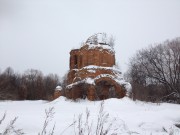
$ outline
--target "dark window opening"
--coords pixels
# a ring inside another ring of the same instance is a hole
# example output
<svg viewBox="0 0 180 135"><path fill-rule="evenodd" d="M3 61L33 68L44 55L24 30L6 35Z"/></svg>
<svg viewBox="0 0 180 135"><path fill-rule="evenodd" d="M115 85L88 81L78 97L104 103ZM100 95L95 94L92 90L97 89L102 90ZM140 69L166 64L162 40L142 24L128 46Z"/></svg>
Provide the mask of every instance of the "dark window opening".
<svg viewBox="0 0 180 135"><path fill-rule="evenodd" d="M79 68L82 68L83 64L82 57L82 55L80 55L79 60Z"/></svg>
<svg viewBox="0 0 180 135"><path fill-rule="evenodd" d="M76 54L74 57L74 68L78 68L78 59Z"/></svg>
<svg viewBox="0 0 180 135"><path fill-rule="evenodd" d="M96 84L96 95L100 101L101 100L102 100L110 98L116 98L117 96L116 89L114 85L107 81L103 80L99 82Z"/></svg>
<svg viewBox="0 0 180 135"><path fill-rule="evenodd" d="M117 96L116 92L114 85L113 87L112 85L109 89L109 97L112 98L116 98L117 97L116 94Z"/></svg>

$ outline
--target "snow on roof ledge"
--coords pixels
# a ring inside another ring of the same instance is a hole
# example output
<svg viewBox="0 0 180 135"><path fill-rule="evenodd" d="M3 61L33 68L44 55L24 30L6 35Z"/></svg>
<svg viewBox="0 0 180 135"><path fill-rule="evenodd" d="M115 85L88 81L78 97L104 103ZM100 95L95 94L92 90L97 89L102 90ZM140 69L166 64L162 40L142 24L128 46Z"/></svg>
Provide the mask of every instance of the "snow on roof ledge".
<svg viewBox="0 0 180 135"><path fill-rule="evenodd" d="M74 69L72 70L76 70L76 71L85 69L90 70L102 69L107 70L112 70L120 74L121 74L121 72L119 68L118 69L116 65L115 65L112 67L96 66L97 65L90 65L83 67L80 69Z"/></svg>
<svg viewBox="0 0 180 135"><path fill-rule="evenodd" d="M69 89L76 85L83 83L94 85L95 85L95 81L101 78L105 77L109 78L113 80L117 83L122 86L126 89L126 96L129 96L132 91L131 84L130 83L125 81L122 77L118 76L119 77L114 77L113 75L107 74L102 74L93 79L91 78L87 78L77 82L71 84L66 87Z"/></svg>
<svg viewBox="0 0 180 135"><path fill-rule="evenodd" d="M108 45L104 45L98 44L97 45L93 44L88 44L87 42L88 48L89 49L101 48L100 49L111 51L109 52L114 53L115 52L113 48L112 47Z"/></svg>

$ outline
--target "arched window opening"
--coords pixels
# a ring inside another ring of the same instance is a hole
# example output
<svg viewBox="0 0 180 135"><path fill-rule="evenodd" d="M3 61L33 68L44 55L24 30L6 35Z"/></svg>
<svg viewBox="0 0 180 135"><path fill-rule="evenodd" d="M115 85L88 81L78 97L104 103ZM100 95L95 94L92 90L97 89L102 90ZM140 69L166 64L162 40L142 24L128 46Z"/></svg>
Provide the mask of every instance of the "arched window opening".
<svg viewBox="0 0 180 135"><path fill-rule="evenodd" d="M74 55L74 68L77 69L78 67L78 59L77 55Z"/></svg>

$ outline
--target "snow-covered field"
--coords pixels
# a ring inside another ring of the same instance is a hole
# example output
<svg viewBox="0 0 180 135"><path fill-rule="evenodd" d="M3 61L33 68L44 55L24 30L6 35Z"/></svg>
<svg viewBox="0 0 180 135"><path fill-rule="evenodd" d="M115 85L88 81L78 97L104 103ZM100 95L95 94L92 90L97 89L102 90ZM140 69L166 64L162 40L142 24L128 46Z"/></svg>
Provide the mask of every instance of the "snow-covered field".
<svg viewBox="0 0 180 135"><path fill-rule="evenodd" d="M61 97L51 102L43 101L0 101L0 120L3 115L6 111L6 118L0 126L0 133L2 133L4 129L14 117L18 117L18 118L15 124L16 128L22 128L24 132L28 135L36 135L42 131L43 125L45 118L45 110L54 107L54 117L50 122L48 126L47 131L51 130L55 123L55 135L61 135L59 134L70 135L77 134L78 130L78 118L81 113L82 115L82 127L85 127L85 123L86 109L90 110L89 127L92 122L92 130L91 134L95 134L95 130L97 127L97 119L101 101L94 101L82 100L75 102L68 100L63 97ZM104 113L109 114L109 116L106 120L105 127L111 123L113 124L110 130L109 134L113 133L122 134L129 134L154 135L167 135L171 134L178 135L180 134L180 129L174 125L180 123L180 105L164 103L159 104L153 103L148 103L137 101L133 101L127 97L122 99L109 99L104 101ZM75 121L77 121L74 125L70 125Z"/></svg>

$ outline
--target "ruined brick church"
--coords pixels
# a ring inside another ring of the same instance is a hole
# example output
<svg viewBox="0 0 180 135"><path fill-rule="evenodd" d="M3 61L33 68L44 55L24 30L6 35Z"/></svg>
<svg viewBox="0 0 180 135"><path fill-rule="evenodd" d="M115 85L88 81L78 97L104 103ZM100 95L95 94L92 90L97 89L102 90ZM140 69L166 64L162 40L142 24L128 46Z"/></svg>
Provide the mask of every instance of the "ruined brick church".
<svg viewBox="0 0 180 135"><path fill-rule="evenodd" d="M106 34L98 33L88 38L86 42L78 49L75 49L71 50L70 55L70 69L67 78L67 82L68 84L65 90L63 95L68 98L73 99L77 99L79 98L84 99L86 98L90 100L102 100L110 98L121 98L129 94L130 85L129 83L124 81L122 77L121 72L116 68L115 64L115 52L112 43L112 39L107 37Z"/></svg>

